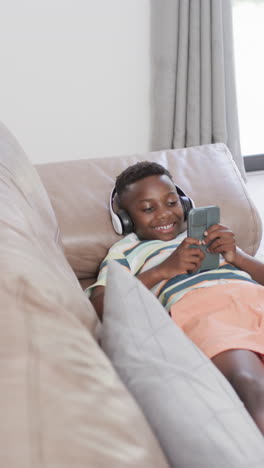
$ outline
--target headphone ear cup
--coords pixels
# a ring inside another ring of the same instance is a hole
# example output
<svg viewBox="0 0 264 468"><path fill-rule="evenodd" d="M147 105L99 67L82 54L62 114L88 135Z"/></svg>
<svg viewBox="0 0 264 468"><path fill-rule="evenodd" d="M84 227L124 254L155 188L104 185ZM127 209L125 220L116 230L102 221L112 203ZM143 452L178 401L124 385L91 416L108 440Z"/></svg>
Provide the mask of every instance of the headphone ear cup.
<svg viewBox="0 0 264 468"><path fill-rule="evenodd" d="M114 199L116 195L116 191L115 187L114 187L111 192L109 202L109 209L113 227L116 233L120 235L125 235L130 233L134 231L133 230L134 226L132 221L128 214L125 210L121 209L117 212L114 211Z"/></svg>
<svg viewBox="0 0 264 468"><path fill-rule="evenodd" d="M120 209L117 214L118 217L122 226L122 233L120 234L126 235L132 232L134 227L132 219L130 217L126 211L122 209Z"/></svg>
<svg viewBox="0 0 264 468"><path fill-rule="evenodd" d="M189 197L185 196L180 196L180 200L183 208L184 217L184 221L186 221L188 217L189 211L192 209L193 205L192 201Z"/></svg>
<svg viewBox="0 0 264 468"><path fill-rule="evenodd" d="M192 199L185 194L185 193L179 186L175 185L176 190L178 194L182 205L184 216L184 221L186 221L188 217L189 211L194 207L194 203Z"/></svg>
<svg viewBox="0 0 264 468"><path fill-rule="evenodd" d="M122 235L123 231L123 227L121 221L116 213L112 212L111 211L111 216L112 224L114 229L117 234Z"/></svg>

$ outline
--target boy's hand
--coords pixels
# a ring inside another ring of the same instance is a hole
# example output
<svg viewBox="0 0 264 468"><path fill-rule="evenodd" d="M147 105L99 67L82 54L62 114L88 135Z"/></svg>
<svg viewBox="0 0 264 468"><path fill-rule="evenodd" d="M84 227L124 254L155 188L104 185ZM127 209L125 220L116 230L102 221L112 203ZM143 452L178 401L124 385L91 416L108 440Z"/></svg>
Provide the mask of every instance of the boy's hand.
<svg viewBox="0 0 264 468"><path fill-rule="evenodd" d="M199 269L201 263L205 256L202 250L199 248L194 247L195 248L189 247L192 245L197 245L197 247L201 246L201 241L194 238L189 237L184 239L180 245L175 250L160 266L162 268L163 276L164 278L169 279L177 275L182 274L188 272L192 273Z"/></svg>
<svg viewBox="0 0 264 468"><path fill-rule="evenodd" d="M204 233L205 239L203 242L206 245L208 245L208 251L212 253L218 253L222 254L225 260L230 263L234 263L236 256L236 245L234 233L227 227L220 224L216 224L212 226Z"/></svg>

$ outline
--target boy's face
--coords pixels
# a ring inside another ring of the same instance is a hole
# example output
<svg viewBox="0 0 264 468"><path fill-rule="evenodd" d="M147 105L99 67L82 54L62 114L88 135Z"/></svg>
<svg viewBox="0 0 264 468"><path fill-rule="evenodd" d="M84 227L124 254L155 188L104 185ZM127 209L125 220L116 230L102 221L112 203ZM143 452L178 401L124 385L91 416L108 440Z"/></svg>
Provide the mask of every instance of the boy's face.
<svg viewBox="0 0 264 468"><path fill-rule="evenodd" d="M127 190L121 195L121 206L128 212L134 223L134 230L140 239L152 240L157 239L166 241L174 239L180 233L185 229L183 209L174 184L167 175L153 175L140 180L128 186Z"/></svg>

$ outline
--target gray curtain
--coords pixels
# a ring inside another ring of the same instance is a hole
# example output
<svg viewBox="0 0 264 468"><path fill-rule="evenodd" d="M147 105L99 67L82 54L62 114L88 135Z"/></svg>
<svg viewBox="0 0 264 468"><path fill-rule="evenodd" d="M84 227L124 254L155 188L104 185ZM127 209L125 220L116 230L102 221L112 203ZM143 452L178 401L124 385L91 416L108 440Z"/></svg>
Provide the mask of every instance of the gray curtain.
<svg viewBox="0 0 264 468"><path fill-rule="evenodd" d="M232 7L232 0L150 0L151 12L151 59L152 93L151 97L152 111L152 125L151 146L152 150L186 147L210 143L222 142L227 145L244 179L246 178L240 144L235 80L233 46Z"/></svg>

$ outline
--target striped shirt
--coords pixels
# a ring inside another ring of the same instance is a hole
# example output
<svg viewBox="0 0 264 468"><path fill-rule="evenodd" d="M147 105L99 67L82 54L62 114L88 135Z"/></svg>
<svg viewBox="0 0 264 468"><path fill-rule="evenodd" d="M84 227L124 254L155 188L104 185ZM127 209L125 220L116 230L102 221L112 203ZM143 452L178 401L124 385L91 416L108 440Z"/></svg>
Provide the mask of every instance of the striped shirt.
<svg viewBox="0 0 264 468"><path fill-rule="evenodd" d="M134 232L123 238L112 246L100 266L99 274L96 282L85 291L89 297L95 286L105 286L107 277L107 269L109 261L114 260L130 271L135 277L151 268L156 266L162 262L176 249L186 236L186 231L170 241L152 240L140 240ZM157 297L164 307L169 311L171 306L181 298L188 292L200 288L213 286L219 284L224 284L231 281L247 281L256 283L249 274L227 263L221 257L219 268L194 274L184 273L176 276L168 280L164 280L155 285L151 290Z"/></svg>

